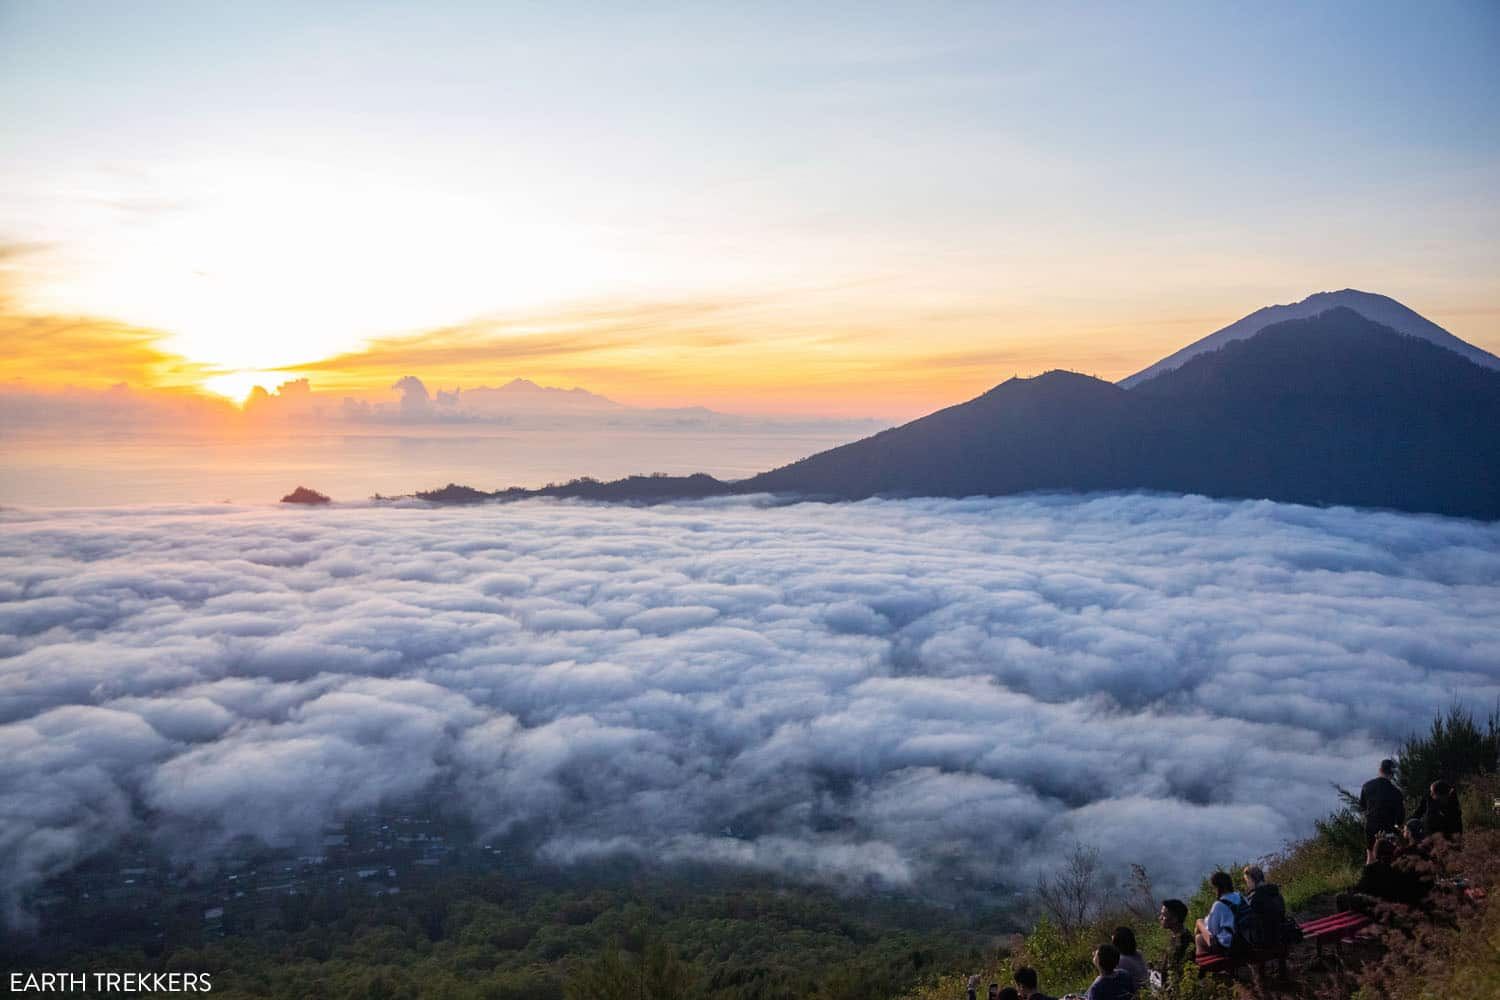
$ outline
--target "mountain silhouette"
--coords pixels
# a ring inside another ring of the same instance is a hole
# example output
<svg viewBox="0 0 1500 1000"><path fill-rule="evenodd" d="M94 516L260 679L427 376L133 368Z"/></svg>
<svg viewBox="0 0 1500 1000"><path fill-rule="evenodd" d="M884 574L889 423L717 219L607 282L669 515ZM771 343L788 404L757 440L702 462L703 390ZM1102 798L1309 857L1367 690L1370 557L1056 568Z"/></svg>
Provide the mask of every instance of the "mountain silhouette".
<svg viewBox="0 0 1500 1000"><path fill-rule="evenodd" d="M1151 490L1320 504L1343 504L1500 519L1500 371L1462 354L1434 337L1402 333L1343 305L1309 317L1273 323L1252 333L1225 338L1148 378L1129 379L1130 388L1062 370L1008 381L970 401L734 484L735 492L772 492L833 499L897 496L997 495L1028 491Z"/></svg>
<svg viewBox="0 0 1500 1000"><path fill-rule="evenodd" d="M1121 387L1130 388L1163 373L1180 367L1193 356L1220 348L1232 341L1252 336L1269 325L1288 320L1309 318L1338 307L1347 307L1367 318L1402 333L1424 339L1453 351L1484 367L1500 369L1500 358L1462 340L1394 299L1382 295L1350 289L1316 293L1297 303L1264 307L1234 323L1187 346L1143 370L1120 381Z"/></svg>

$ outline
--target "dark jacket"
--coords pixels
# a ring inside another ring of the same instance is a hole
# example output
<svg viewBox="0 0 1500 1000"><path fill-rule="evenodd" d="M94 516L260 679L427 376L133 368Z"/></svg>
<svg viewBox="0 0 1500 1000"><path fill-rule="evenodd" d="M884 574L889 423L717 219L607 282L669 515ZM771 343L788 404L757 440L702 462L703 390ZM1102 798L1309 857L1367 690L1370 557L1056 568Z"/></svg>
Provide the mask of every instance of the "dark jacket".
<svg viewBox="0 0 1500 1000"><path fill-rule="evenodd" d="M1359 879L1351 891L1382 901L1411 906L1420 906L1432 888L1431 881L1412 869L1409 864L1394 865L1388 862L1376 861L1365 866Z"/></svg>
<svg viewBox="0 0 1500 1000"><path fill-rule="evenodd" d="M1398 830L1402 827L1406 820L1404 795L1388 777L1380 776L1364 783L1359 798L1359 808L1364 814L1366 835L1373 838L1384 832Z"/></svg>
<svg viewBox="0 0 1500 1000"><path fill-rule="evenodd" d="M1425 835L1441 834L1450 837L1462 834L1461 806L1456 795L1434 800L1430 794L1423 798L1416 811L1415 817L1423 819L1423 827Z"/></svg>
<svg viewBox="0 0 1500 1000"><path fill-rule="evenodd" d="M1263 949L1276 948L1285 943L1287 914L1284 900L1277 884L1267 882L1255 889L1247 898L1249 917L1244 927L1237 928L1237 932L1245 935L1248 943L1254 947Z"/></svg>
<svg viewBox="0 0 1500 1000"><path fill-rule="evenodd" d="M1193 931L1185 927L1176 933L1169 933L1168 942L1161 959L1156 968L1165 983L1174 983L1181 975L1183 967L1189 956L1193 954L1195 945Z"/></svg>
<svg viewBox="0 0 1500 1000"><path fill-rule="evenodd" d="M1134 982L1129 973L1121 969L1117 969L1107 976L1099 976L1090 986L1085 995L1088 1000L1134 1000L1137 991Z"/></svg>

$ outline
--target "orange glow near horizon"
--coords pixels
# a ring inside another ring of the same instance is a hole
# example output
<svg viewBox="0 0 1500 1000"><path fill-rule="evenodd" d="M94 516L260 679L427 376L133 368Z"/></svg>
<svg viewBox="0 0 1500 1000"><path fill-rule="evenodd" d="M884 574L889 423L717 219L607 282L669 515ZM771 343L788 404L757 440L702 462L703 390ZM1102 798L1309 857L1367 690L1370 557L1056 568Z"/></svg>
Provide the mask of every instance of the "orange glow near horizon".
<svg viewBox="0 0 1500 1000"><path fill-rule="evenodd" d="M283 367L231 368L174 352L170 334L106 320L26 313L0 298L0 360L12 384L43 391L67 388L102 389L124 383L135 389L206 395L242 406L257 385L273 393L280 384L305 376L319 398L392 398L391 385L408 374L422 379L430 391L498 386L518 377L561 388L581 387L627 405L654 407L700 406L736 414L907 419L972 397L1015 375L1027 376L1060 367L1115 381L1239 317L1201 307L1174 317L1136 311L1111 324L1060 310L1011 311L996 305L968 310L892 308L861 310L857 304L702 299L661 303L593 303L498 317L406 335L370 338L356 349ZM1451 319L1438 312L1433 317L1463 337L1466 326L1490 324L1492 313L1455 310Z"/></svg>
<svg viewBox="0 0 1500 1000"><path fill-rule="evenodd" d="M224 398L242 407L246 402L255 388L260 387L272 392L280 383L290 380L291 376L273 371L251 370L236 370L210 376L202 380L199 385L205 391Z"/></svg>

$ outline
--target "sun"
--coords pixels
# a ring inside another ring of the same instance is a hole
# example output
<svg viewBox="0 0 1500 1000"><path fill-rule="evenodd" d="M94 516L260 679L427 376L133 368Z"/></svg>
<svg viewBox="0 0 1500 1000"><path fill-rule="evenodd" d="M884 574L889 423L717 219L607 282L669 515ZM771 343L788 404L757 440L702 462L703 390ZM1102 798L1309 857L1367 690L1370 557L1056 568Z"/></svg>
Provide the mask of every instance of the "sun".
<svg viewBox="0 0 1500 1000"><path fill-rule="evenodd" d="M285 380L286 375L256 370L236 370L217 375L203 380L200 384L204 390L226 398L242 406L256 386L264 386L273 387L280 382Z"/></svg>

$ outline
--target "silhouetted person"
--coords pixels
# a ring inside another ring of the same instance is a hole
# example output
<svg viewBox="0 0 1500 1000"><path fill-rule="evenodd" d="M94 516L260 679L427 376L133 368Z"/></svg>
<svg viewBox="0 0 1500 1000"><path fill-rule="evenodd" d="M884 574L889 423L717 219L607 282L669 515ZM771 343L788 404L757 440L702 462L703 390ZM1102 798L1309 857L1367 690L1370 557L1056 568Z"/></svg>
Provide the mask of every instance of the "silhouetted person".
<svg viewBox="0 0 1500 1000"><path fill-rule="evenodd" d="M1424 836L1441 835L1450 839L1461 835L1463 831L1462 824L1461 807L1456 788L1444 779L1432 783L1427 794L1422 800L1413 816L1422 821Z"/></svg>
<svg viewBox="0 0 1500 1000"><path fill-rule="evenodd" d="M1397 843L1398 848L1414 848L1419 845L1425 840L1426 834L1424 820L1415 817L1408 820L1403 826L1400 839ZM1383 837L1383 839L1396 839Z"/></svg>
<svg viewBox="0 0 1500 1000"><path fill-rule="evenodd" d="M1013 975L1019 997L1023 1000L1055 1000L1055 998L1041 992L1038 987L1038 975L1035 969L1023 966L1015 969Z"/></svg>
<svg viewBox="0 0 1500 1000"><path fill-rule="evenodd" d="M1280 974L1285 978L1288 972L1286 946L1289 942L1287 913L1284 899L1278 886L1268 880L1262 867L1250 864L1243 869L1246 905L1238 933L1244 945L1256 952L1276 955Z"/></svg>
<svg viewBox="0 0 1500 1000"><path fill-rule="evenodd" d="M1110 940L1120 954L1117 968L1130 976L1137 990L1145 986L1149 979L1149 972L1146 963L1139 953L1135 934L1133 928L1126 926L1116 927Z"/></svg>
<svg viewBox="0 0 1500 1000"><path fill-rule="evenodd" d="M1104 943L1097 946L1093 954L1093 963L1099 975L1089 987L1085 994L1086 1000L1133 1000L1136 994L1135 984L1128 973L1118 968L1120 955L1115 946L1109 943Z"/></svg>
<svg viewBox="0 0 1500 1000"><path fill-rule="evenodd" d="M1158 922L1168 935L1167 944L1156 970L1164 986L1171 987L1180 979L1183 966L1194 947L1193 932L1187 928L1188 908L1184 902L1176 898L1163 901L1158 914Z"/></svg>
<svg viewBox="0 0 1500 1000"><path fill-rule="evenodd" d="M1234 890L1232 877L1221 871L1211 875L1210 883L1218 896L1207 916L1196 922L1195 942L1197 953L1201 955L1229 955L1233 946L1238 917L1245 907L1245 901L1241 894Z"/></svg>
<svg viewBox="0 0 1500 1000"><path fill-rule="evenodd" d="M1264 872L1258 865L1249 865L1243 871L1245 897L1248 908L1247 926L1239 930L1252 948L1264 950L1279 948L1284 942L1287 917L1285 903L1278 885L1268 881Z"/></svg>
<svg viewBox="0 0 1500 1000"><path fill-rule="evenodd" d="M1004 987L998 991L996 1000L1020 1000L1020 996L1017 990L1013 987Z"/></svg>
<svg viewBox="0 0 1500 1000"><path fill-rule="evenodd" d="M1379 837L1388 832L1399 832L1406 819L1404 796L1393 780L1396 768L1395 760L1385 759L1380 763L1378 776L1363 784L1359 798L1358 805L1364 816L1367 847L1367 862L1374 860L1374 846Z"/></svg>
<svg viewBox="0 0 1500 1000"><path fill-rule="evenodd" d="M1394 903L1406 906L1420 906L1432 888L1432 882L1412 868L1409 862L1398 863L1398 850L1395 841L1389 838L1382 838L1375 846L1375 859L1364 866L1360 877L1349 892L1339 894L1334 904L1341 909L1352 909L1371 914L1381 904Z"/></svg>

